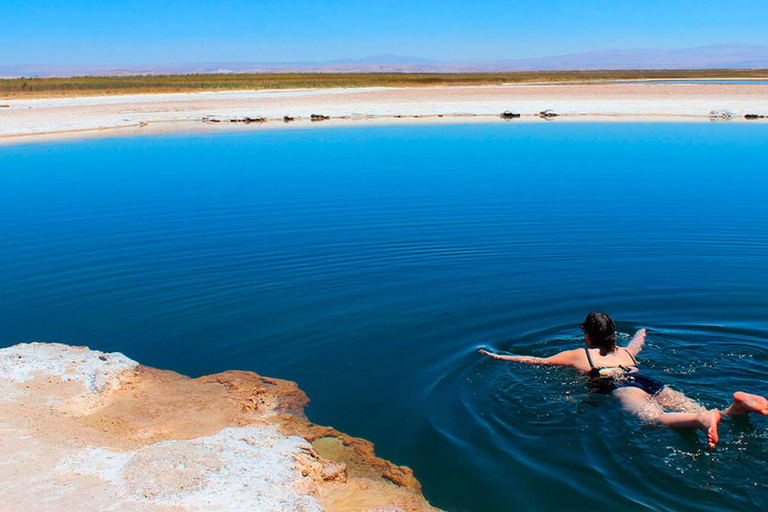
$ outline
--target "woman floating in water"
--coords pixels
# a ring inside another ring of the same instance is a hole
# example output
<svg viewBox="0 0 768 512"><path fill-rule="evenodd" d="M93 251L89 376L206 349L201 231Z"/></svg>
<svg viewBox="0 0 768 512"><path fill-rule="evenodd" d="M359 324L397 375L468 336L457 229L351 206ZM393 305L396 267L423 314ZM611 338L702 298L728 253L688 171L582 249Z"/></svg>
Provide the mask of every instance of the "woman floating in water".
<svg viewBox="0 0 768 512"><path fill-rule="evenodd" d="M718 409L706 410L703 406L679 392L639 372L636 357L645 344L646 329L639 330L625 348L616 346L615 323L606 313L592 312L587 317L581 327L585 336L586 348L564 351L547 358L496 354L483 350L479 352L497 359L529 364L568 366L584 372L598 389L618 397L624 409L644 421L657 422L670 427L683 428L699 428L707 433L709 447L714 448L718 441L718 424L722 415L733 417L756 413L768 416L768 399L738 391L733 396L733 403L721 413Z"/></svg>

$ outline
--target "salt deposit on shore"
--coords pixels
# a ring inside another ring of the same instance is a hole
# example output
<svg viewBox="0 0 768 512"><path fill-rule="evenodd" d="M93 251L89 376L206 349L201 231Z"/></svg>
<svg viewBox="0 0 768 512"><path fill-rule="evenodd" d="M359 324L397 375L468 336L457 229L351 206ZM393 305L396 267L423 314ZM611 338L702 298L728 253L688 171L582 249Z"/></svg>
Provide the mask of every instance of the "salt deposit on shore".
<svg viewBox="0 0 768 512"><path fill-rule="evenodd" d="M746 114L768 114L768 86L749 84L668 84L622 83L588 84L573 84L446 87L236 91L15 100L2 100L9 107L0 110L0 138L18 140L21 136L84 135L118 129L134 133L196 129L222 129L214 126L203 126L202 119L207 116L222 118L266 118L259 128L309 125L312 113L330 116L332 120L321 124L330 125L342 122L390 122L409 117L417 121L444 122L455 120L483 119L497 121L499 113L510 109L538 122L537 114L549 108L561 115L560 120L581 120L706 119L713 110L730 112L741 118ZM296 122L288 124L282 122L284 116L298 118Z"/></svg>
<svg viewBox="0 0 768 512"><path fill-rule="evenodd" d="M373 455L373 444L309 422L303 412L308 400L293 382L269 379L247 372L229 372L193 379L171 372L144 367L120 354L106 354L81 347L34 343L0 349L0 509L31 512L74 510L250 512L380 511L434 512L421 494L419 485L409 468L396 466Z"/></svg>

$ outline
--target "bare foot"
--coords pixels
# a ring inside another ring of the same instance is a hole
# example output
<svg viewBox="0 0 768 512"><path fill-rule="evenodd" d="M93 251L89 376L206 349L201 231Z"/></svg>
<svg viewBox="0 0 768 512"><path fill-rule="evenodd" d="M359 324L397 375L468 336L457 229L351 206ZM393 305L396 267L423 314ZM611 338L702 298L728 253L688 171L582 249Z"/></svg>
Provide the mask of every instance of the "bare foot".
<svg viewBox="0 0 768 512"><path fill-rule="evenodd" d="M768 399L758 395L754 395L741 392L736 392L733 396L733 404L724 413L731 416L744 416L750 413L756 413L768 416Z"/></svg>
<svg viewBox="0 0 768 512"><path fill-rule="evenodd" d="M698 418L700 422L702 430L706 430L707 435L709 449L714 449L719 440L718 431L718 424L721 419L721 415L719 411L714 409L699 414Z"/></svg>

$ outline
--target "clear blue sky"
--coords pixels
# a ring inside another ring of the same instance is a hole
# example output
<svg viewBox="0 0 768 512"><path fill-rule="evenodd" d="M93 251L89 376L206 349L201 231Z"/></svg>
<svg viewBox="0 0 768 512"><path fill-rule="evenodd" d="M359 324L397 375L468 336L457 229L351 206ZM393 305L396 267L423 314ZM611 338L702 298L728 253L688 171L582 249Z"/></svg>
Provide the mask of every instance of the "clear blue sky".
<svg viewBox="0 0 768 512"><path fill-rule="evenodd" d="M79 0L0 0L0 65L37 64L63 65L82 64L143 64L215 61L315 61L389 54L447 60L476 60L529 57L604 49L647 48L681 48L725 43L768 44L768 0L635 0L527 0L426 1L374 0L309 1L305 0L127 0L119 1Z"/></svg>

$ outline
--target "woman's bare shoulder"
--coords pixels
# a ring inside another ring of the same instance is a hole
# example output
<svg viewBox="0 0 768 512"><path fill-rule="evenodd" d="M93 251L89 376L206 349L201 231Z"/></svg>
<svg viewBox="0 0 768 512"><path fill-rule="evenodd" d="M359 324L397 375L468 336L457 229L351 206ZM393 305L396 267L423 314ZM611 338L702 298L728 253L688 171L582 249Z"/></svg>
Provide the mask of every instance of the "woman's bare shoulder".
<svg viewBox="0 0 768 512"><path fill-rule="evenodd" d="M547 359L550 364L556 364L564 366L570 366L579 369L583 369L587 366L583 348L575 349L563 351Z"/></svg>

